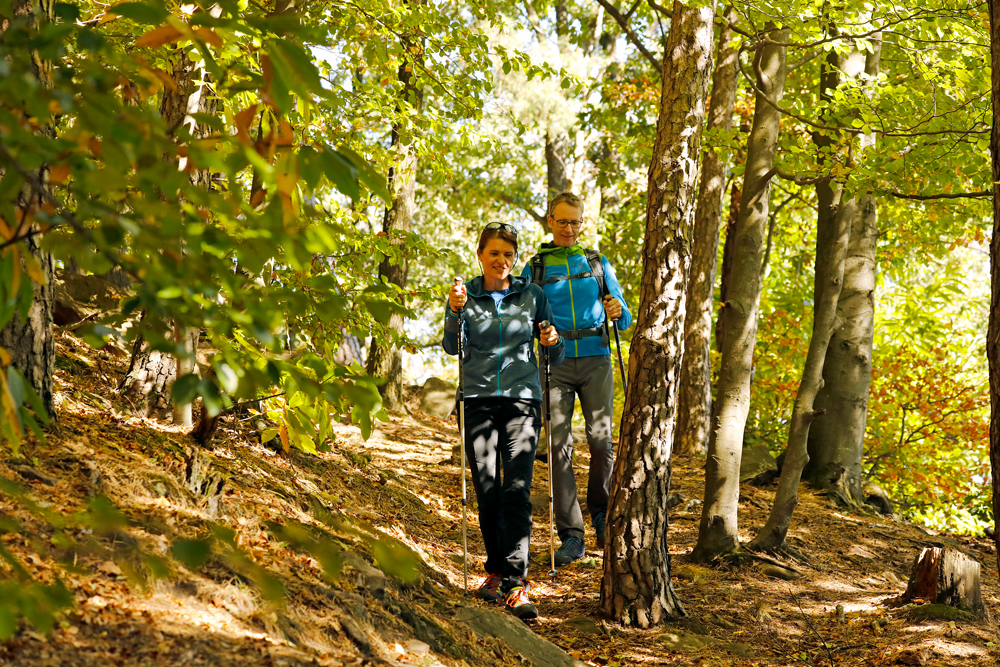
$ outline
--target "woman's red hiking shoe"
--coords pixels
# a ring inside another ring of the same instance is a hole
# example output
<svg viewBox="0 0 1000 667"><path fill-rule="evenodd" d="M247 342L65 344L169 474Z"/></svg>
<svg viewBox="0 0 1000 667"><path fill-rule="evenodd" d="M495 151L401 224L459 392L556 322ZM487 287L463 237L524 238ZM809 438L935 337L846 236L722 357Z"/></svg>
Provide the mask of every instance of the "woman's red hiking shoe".
<svg viewBox="0 0 1000 667"><path fill-rule="evenodd" d="M502 599L503 596L500 591L500 587L503 579L498 575L494 574L488 574L486 579L482 585L476 590L474 595L480 599L489 602L496 602Z"/></svg>

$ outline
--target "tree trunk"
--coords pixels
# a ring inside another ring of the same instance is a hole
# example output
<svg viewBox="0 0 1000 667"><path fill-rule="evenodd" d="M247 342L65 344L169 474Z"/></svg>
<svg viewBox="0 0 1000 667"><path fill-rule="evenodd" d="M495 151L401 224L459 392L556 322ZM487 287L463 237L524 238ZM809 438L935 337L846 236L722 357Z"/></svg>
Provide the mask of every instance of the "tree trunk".
<svg viewBox="0 0 1000 667"><path fill-rule="evenodd" d="M22 256L22 280L29 280L23 257L28 253L39 266L45 282L39 283L32 279L33 300L25 319L16 313L7 323L0 322L0 346L11 355L11 365L21 372L40 400L49 416L55 418L53 377L55 357L55 347L53 330L54 296L54 261L51 254L41 248L41 236L32 236L17 246ZM11 15L15 18L27 17L33 28L38 28L39 21L53 20L54 3L35 4L26 0L16 0L10 8ZM28 210L42 205L42 193L32 191L32 187L26 183L17 195L13 203L18 222L28 215ZM51 87L51 76L48 63L42 60L37 54L33 54L34 67L31 74L46 87ZM42 185L46 182L47 167L43 164L34 174ZM38 130L48 136L55 136L52 126L47 123ZM8 29L9 20L0 18L0 36ZM0 178L4 174L7 167L0 166Z"/></svg>
<svg viewBox="0 0 1000 667"><path fill-rule="evenodd" d="M400 127L393 127L392 147L406 152L399 163L390 173L390 184L394 194L392 205L387 208L383 223L383 229L391 245L398 249L405 249L406 237L411 231L414 217L417 164L416 153L410 148L404 148L400 142ZM366 366L367 374L385 379L385 383L380 389L384 406L388 411L399 412L405 410L402 363L402 351L389 340L379 340L373 337ZM384 257L379 267L380 278L399 287L405 287L408 273L408 259L404 250L399 261ZM405 61L400 67L398 76L403 85L402 94L413 107L420 109L421 95L415 83L411 63ZM401 314L393 311L387 329L402 335L404 321ZM404 46L409 44L404 39Z"/></svg>
<svg viewBox="0 0 1000 667"><path fill-rule="evenodd" d="M169 324L173 339L186 351L184 359L178 360L166 353L150 349L141 337L135 341L129 369L119 387L121 394L131 401L139 415L161 419L172 418L174 423L190 428L193 420L191 404L174 405L169 389L178 376L193 372L196 367L194 356L201 331L186 327L179 320ZM218 101L212 93L208 76L204 69L191 59L183 49L178 49L172 73L176 88L165 87L161 101L160 114L171 131L175 131L182 125L188 125L193 136L207 136L212 131L209 127L196 123L191 114L198 113L214 114L217 110ZM191 182L210 188L211 174L204 170L194 170L191 175ZM178 168L185 170L187 158L182 158Z"/></svg>
<svg viewBox="0 0 1000 667"><path fill-rule="evenodd" d="M993 187L993 230L990 245L991 289L991 299L987 338L987 351L991 405L990 430L990 451L995 550L1000 572L1000 0L989 0L990 25L992 131L990 141Z"/></svg>
<svg viewBox="0 0 1000 667"><path fill-rule="evenodd" d="M980 563L955 550L934 547L923 549L914 561L907 588L902 598L906 603L920 598L934 604L944 604L979 613L984 609L981 597Z"/></svg>
<svg viewBox="0 0 1000 667"><path fill-rule="evenodd" d="M723 251L719 291L720 291L720 303L725 304L728 299L732 271L733 257L735 253L735 236L736 224L739 217L742 192L740 183L738 179L733 179L730 196L730 208L727 220L725 241ZM721 353L725 329L725 309L723 306L716 315L715 334L716 349Z"/></svg>
<svg viewBox="0 0 1000 667"><path fill-rule="evenodd" d="M700 189L694 225L694 237L686 309L683 359L680 376L677 434L674 445L675 455L690 456L703 454L707 445L711 413L711 369L710 360L714 291L727 158L710 147L704 154L701 172ZM735 11L731 6L726 10L719 38L717 61L713 78L711 102L708 113L707 130L729 131L732 127L738 72L736 61L737 51L731 43L732 31L727 24L738 19Z"/></svg>
<svg viewBox="0 0 1000 667"><path fill-rule="evenodd" d="M827 490L846 503L864 501L862 459L871 372L874 325L875 256L877 237L877 210L873 196L866 192L857 195L856 208L857 214L851 222L850 239L845 266L844 281L838 306L838 318L842 323L835 333L828 348L823 372L824 386L816 399L815 408L822 412L810 429L809 448L810 465L808 473L810 481L819 488ZM881 44L881 38L872 38L873 53L867 54L865 72L872 76L878 75ZM874 134L862 139L864 147L874 145Z"/></svg>
<svg viewBox="0 0 1000 667"><path fill-rule="evenodd" d="M815 416L814 400L823 383L823 365L830 340L837 325L837 309L843 277L851 220L856 217L856 200L851 200L838 208L834 217L826 222L827 228L818 228L815 273L815 292L821 299L815 302L813 329L805 363L790 422L785 458L774 501L767 522L749 546L757 550L773 550L783 546L798 498L797 494L802 472L808 460L807 444L810 425Z"/></svg>
<svg viewBox="0 0 1000 667"><path fill-rule="evenodd" d="M737 507L742 446L750 398L750 388L761 286L760 272L767 229L771 175L780 129L781 114L757 92L753 123L748 140L746 168L740 213L734 237L726 242L734 244L732 281L725 305L725 330L717 389L717 403L713 413L706 468L705 497L698 538L692 558L705 562L739 547ZM765 43L755 53L756 87L775 102L781 99L787 70L785 47ZM773 41L786 42L790 31L769 24Z"/></svg>
<svg viewBox="0 0 1000 667"><path fill-rule="evenodd" d="M672 587L667 539L668 515L665 503L670 487L670 457L675 431L679 367L683 351L683 324L703 118L705 114L704 103L711 72L714 6L690 8L674 1L668 56L664 60L657 138L649 171L647 210L639 314L632 340L629 383L612 483L600 608L602 614L616 621L645 628L684 614L683 608Z"/></svg>

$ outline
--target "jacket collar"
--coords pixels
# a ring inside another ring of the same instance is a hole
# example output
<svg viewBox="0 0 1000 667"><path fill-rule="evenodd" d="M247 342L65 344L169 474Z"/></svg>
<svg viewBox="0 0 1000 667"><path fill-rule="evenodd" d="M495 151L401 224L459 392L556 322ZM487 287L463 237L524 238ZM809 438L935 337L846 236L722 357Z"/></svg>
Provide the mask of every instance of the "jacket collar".
<svg viewBox="0 0 1000 667"><path fill-rule="evenodd" d="M579 243L566 247L557 245L553 243L550 242L541 244L538 253L539 255L550 254L554 255L565 254L566 256L575 255L585 255L585 250Z"/></svg>
<svg viewBox="0 0 1000 667"><path fill-rule="evenodd" d="M467 283L467 291L469 296L474 297L482 297L488 293L484 290L484 280L482 274ZM509 293L518 293L524 291L529 283L528 279L523 277L511 275L509 277L510 282Z"/></svg>

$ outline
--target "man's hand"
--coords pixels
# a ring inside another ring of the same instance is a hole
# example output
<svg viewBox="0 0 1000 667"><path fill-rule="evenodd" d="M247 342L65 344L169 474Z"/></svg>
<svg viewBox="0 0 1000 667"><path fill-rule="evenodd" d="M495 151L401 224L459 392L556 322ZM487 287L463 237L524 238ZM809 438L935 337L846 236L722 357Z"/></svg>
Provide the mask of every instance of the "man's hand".
<svg viewBox="0 0 1000 667"><path fill-rule="evenodd" d="M622 304L614 297L608 294L603 302L603 306L608 319L612 321L616 321L622 316Z"/></svg>
<svg viewBox="0 0 1000 667"><path fill-rule="evenodd" d="M559 335L557 330L552 324L546 328L540 329L540 333L539 340L542 345L548 347L556 345L559 343Z"/></svg>
<svg viewBox="0 0 1000 667"><path fill-rule="evenodd" d="M467 301L467 291L465 285L457 281L452 287L448 294L448 300L451 310L456 313L463 308Z"/></svg>

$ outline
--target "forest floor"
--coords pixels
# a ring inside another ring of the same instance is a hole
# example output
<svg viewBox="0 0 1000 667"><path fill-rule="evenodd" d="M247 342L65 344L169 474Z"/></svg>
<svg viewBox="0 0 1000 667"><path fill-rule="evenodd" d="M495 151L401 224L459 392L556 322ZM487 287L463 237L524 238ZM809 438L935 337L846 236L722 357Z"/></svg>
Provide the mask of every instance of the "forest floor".
<svg viewBox="0 0 1000 667"><path fill-rule="evenodd" d="M36 581L62 580L75 600L48 634L22 620L12 638L0 643L0 665L31 667L90 665L514 665L547 663L523 659L518 648L472 630L465 621L484 607L462 595L460 469L450 461L457 434L454 424L414 412L380 425L366 443L355 426L338 424L332 451L315 455L268 450L245 420L225 418L211 449L200 450L178 429L137 417L114 389L128 359L98 353L66 332L59 333L57 376L59 424L43 444L35 443L0 464L0 477L20 483L24 496L0 493L0 542ZM984 602L995 617L1000 601L993 544L983 539L934 534L901 520L845 511L804 487L788 540L809 562L788 562L802 574L791 582L770 576L765 565L705 567L687 560L696 538L702 491L702 460L679 460L673 467L673 489L685 499L670 511L670 541L676 587L688 617L660 629L640 630L605 623L597 614L602 558L588 526L586 557L548 578L547 468L538 462L535 470L532 593L541 617L529 627L587 665L660 665L749 666L778 665L1000 665L996 622L921 620L921 607L898 605L913 559L926 546L957 548L982 564ZM271 522L322 529L339 551L340 576L327 578L318 560L275 536ZM190 570L167 556L173 539L203 537L214 528L223 537L203 567ZM740 500L741 539L748 541L765 519L775 489L744 486ZM96 495L108 497L125 517L115 529L90 528L79 514ZM474 511L469 516L471 587L480 582L483 553ZM393 565L402 544L421 558L417 578ZM157 562L169 564L170 577L141 582ZM577 460L578 485L586 489L586 447ZM57 531L45 512L72 518ZM276 580L285 591L283 600L265 594ZM16 572L0 562L0 580L12 580ZM66 535L84 547L66 547Z"/></svg>

